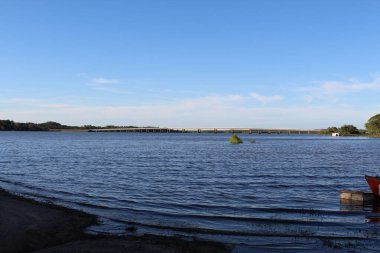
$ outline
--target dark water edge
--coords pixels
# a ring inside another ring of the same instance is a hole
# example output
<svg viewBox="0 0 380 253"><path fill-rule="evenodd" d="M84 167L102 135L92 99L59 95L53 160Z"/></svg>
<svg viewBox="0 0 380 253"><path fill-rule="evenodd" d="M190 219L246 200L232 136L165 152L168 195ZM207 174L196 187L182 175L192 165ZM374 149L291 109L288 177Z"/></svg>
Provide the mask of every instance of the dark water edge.
<svg viewBox="0 0 380 253"><path fill-rule="evenodd" d="M379 140L366 138L337 138L303 135L241 135L244 140L256 139L256 144L246 142L238 147L227 143L228 135L218 134L120 134L104 133L100 134L82 133L0 133L2 145L0 156L0 187L31 197L83 210L101 216L102 226L89 228L90 232L124 233L126 227L133 225L138 227L138 233L192 236L246 245L263 250L311 251L327 248L346 250L351 248L377 252L379 226L375 221L378 216L377 207L353 207L340 205L338 195L341 189L365 190L364 174L376 174L379 170Z"/></svg>

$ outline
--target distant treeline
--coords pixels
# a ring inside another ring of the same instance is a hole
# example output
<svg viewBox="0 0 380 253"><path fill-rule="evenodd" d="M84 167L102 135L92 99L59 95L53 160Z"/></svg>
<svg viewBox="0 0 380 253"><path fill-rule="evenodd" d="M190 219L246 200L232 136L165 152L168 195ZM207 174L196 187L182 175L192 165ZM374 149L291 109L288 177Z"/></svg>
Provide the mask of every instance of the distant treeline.
<svg viewBox="0 0 380 253"><path fill-rule="evenodd" d="M364 135L366 132L366 130L362 130L352 125L344 125L339 128L335 127L328 127L328 128L321 131L321 134L327 134L329 135L333 133L341 133L339 134L344 136L357 135Z"/></svg>
<svg viewBox="0 0 380 253"><path fill-rule="evenodd" d="M50 121L43 123L37 124L39 123L20 123L9 120L0 120L0 131L41 131L58 130L83 129L81 130L93 129L116 128L136 128L136 126L120 126L108 125L104 127L90 125L78 126L71 126L63 125L59 123L51 121Z"/></svg>
<svg viewBox="0 0 380 253"><path fill-rule="evenodd" d="M358 135L363 135L375 137L380 137L380 114L378 114L373 116L369 119L365 125L366 129L359 129L356 127L352 125L344 125L339 128L335 127L328 127L327 129L323 129L320 133L323 134L327 134L329 135L333 133L338 133L341 135L351 136Z"/></svg>

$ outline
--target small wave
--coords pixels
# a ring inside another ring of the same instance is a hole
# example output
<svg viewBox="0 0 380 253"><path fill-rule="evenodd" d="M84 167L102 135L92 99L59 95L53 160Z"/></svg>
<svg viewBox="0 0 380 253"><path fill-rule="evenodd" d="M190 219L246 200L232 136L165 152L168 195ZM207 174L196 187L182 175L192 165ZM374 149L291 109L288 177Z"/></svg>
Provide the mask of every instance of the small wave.
<svg viewBox="0 0 380 253"><path fill-rule="evenodd" d="M179 227L166 225L150 224L139 222L111 218L110 220L116 222L124 224L146 227L154 228L164 230L170 230L174 231L187 233L192 234L201 234L218 235L239 236L262 237L291 237L295 238L299 237L304 238L334 239L355 240L368 240L369 238L365 236L327 235L320 235L316 234L312 231L301 231L295 232L290 230L288 231L283 231L279 232L275 231L235 231L214 229L195 227Z"/></svg>
<svg viewBox="0 0 380 253"><path fill-rule="evenodd" d="M364 211L359 211L343 212L339 210L314 209L310 208L289 208L267 207L256 207L242 206L220 205L205 204L189 203L182 204L180 203L152 203L159 205L169 205L175 207L195 209L212 210L223 210L245 212L249 213L256 212L260 212L278 214L301 214L313 216L356 216L364 213Z"/></svg>
<svg viewBox="0 0 380 253"><path fill-rule="evenodd" d="M155 211L143 209L129 208L123 207L117 208L84 202L66 201L68 200L64 201L71 203L81 206L93 208L98 209L104 209L109 210L114 212L121 211L126 211L132 213L152 215L163 217L173 217L179 219L193 219L213 221L232 221L251 222L255 223L278 224L293 224L297 225L318 226L335 226L350 225L355 225L355 223L342 222L326 221L321 220L321 221L309 219L290 219L268 218L261 217L243 216L212 215L187 214L179 213L174 213Z"/></svg>
<svg viewBox="0 0 380 253"><path fill-rule="evenodd" d="M66 199L58 197L55 197L51 196L52 194L63 195L73 197L83 197L89 199L93 199L109 201L117 201L129 203L137 203L136 201L130 200L124 200L114 197L109 196L105 197L99 196L94 196L86 193L80 192L71 192L62 190L52 189L46 190L45 188L20 182L2 178L0 178L0 182L3 182L11 185L20 186L24 188L41 192L48 192L48 194L44 195L38 195L37 193L33 193L35 195L40 197L49 198L60 199L64 201L66 201ZM29 192L28 191L28 195L32 195L33 194Z"/></svg>
<svg viewBox="0 0 380 253"><path fill-rule="evenodd" d="M51 194L47 195L34 192L28 192L22 194L49 201L59 201L80 206L96 209L101 209L113 211L126 211L131 213L153 215L163 217L172 217L180 219L194 219L214 221L235 221L274 224L292 224L313 226L317 226L321 225L326 226L340 226L344 224L347 225L347 222L332 221L320 220L315 220L320 216L355 216L359 214L363 214L363 211L349 212L350 213L345 212L328 210L306 209L278 208L243 207L236 207L236 210L259 214L260 213L287 214L305 214L314 218L309 219L305 218L287 219L261 217L247 216L223 215L210 215L189 213L165 212L155 210L141 209L129 207L112 207L93 203L95 202L73 200L52 196ZM234 208L230 206L220 205L214 205L194 204L190 205L180 204L173 204L173 205L184 208L193 207L204 209L217 209L234 210ZM0 181L40 191L43 189L39 187L32 187L27 184L4 179L0 177ZM58 194L63 194L72 196L76 196L79 194L58 190L51 191ZM83 193L82 196L92 200L93 197L87 194ZM128 202L140 204L144 206L145 203L140 203L133 201L128 201ZM116 199L119 201L125 202L125 200ZM104 198L108 201L110 199ZM162 206L166 204L159 204Z"/></svg>

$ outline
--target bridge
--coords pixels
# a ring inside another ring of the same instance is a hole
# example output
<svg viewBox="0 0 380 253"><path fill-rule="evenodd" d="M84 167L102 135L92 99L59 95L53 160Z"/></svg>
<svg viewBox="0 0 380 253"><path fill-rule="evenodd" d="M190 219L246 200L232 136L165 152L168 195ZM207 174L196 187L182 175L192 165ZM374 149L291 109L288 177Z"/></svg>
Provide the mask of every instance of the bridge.
<svg viewBox="0 0 380 253"><path fill-rule="evenodd" d="M138 133L236 133L259 134L318 134L322 131L319 129L283 129L261 128L168 128L142 127L140 128L113 128L93 129L89 129L88 132L115 132Z"/></svg>

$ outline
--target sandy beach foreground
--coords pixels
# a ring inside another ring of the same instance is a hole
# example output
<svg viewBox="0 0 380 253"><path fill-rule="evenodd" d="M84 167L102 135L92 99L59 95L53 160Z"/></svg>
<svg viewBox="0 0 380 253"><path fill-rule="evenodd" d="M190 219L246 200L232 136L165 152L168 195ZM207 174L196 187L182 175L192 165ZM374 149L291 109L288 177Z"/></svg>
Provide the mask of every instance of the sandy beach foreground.
<svg viewBox="0 0 380 253"><path fill-rule="evenodd" d="M82 252L101 253L99 252L158 253L192 252L207 253L217 253L230 252L231 248L227 245L215 242L195 240L189 241L174 237L167 237L150 235L138 236L92 236L84 233L83 231L86 227L96 224L97 220L95 216L82 212L50 204L41 203L0 190L0 252L5 253L28 252L43 253L58 252Z"/></svg>

